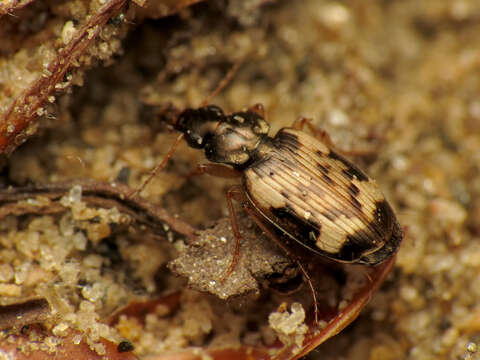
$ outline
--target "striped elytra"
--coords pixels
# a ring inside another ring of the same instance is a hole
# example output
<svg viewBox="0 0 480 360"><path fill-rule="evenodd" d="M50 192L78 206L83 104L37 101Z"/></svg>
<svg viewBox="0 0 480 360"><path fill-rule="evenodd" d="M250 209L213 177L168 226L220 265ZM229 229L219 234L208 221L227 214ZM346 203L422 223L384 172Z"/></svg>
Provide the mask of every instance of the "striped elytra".
<svg viewBox="0 0 480 360"><path fill-rule="evenodd" d="M337 261L375 265L389 258L396 252L402 239L402 232L392 209L374 181L349 161L315 137L303 131L291 128L283 128L273 138L268 135L269 125L263 117L263 113L252 109L227 115L216 106L208 106L194 110L190 109L179 116L176 128L184 133L189 143L194 143L195 148L204 148L207 159L214 163L229 165L241 174L244 197L248 203L242 204L254 210L264 225L306 247L315 253Z"/></svg>
<svg viewBox="0 0 480 360"><path fill-rule="evenodd" d="M401 230L389 205L373 180L344 158L307 133L284 127L271 141L270 151L265 157L251 164L243 173L243 183L249 200L262 217L288 237L317 253L339 261L364 263L373 265L382 262L394 253L402 237Z"/></svg>

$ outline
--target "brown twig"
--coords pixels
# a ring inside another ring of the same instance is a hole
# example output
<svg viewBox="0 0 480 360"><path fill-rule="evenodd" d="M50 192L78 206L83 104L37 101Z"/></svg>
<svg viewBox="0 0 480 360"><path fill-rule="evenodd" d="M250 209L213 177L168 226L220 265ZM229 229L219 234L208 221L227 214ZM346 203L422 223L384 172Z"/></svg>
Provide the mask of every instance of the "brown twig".
<svg viewBox="0 0 480 360"><path fill-rule="evenodd" d="M42 298L37 299L33 299L20 303L2 306L0 306L0 330L12 328L19 330L21 327L35 323L39 323L44 321L50 316L50 307L47 301Z"/></svg>
<svg viewBox="0 0 480 360"><path fill-rule="evenodd" d="M173 216L164 209L139 197L133 199L128 197L131 188L121 184L90 181L71 183L58 183L6 189L0 190L0 218L10 215L39 214L51 214L65 211L65 207L60 204L59 200L75 185L80 185L82 189L82 201L91 206L106 208L116 207L121 213L129 216L136 222L146 226L153 231L162 233L171 230L190 239L194 238L195 229L188 224ZM40 196L51 201L48 205L42 205L37 202L26 201Z"/></svg>
<svg viewBox="0 0 480 360"><path fill-rule="evenodd" d="M34 1L35 0L6 0L8 1L4 1L0 2L0 17L1 17L5 15L16 16L14 13L15 11L20 9L26 6Z"/></svg>
<svg viewBox="0 0 480 360"><path fill-rule="evenodd" d="M77 31L71 41L59 52L57 57L47 66L48 76L43 76L38 79L21 95L17 97L6 113L0 115L0 153L10 153L21 143L25 140L27 135L24 133L27 127L38 117L37 110L46 104L50 95L55 91L55 85L61 81L73 64L92 42L93 43L107 21L122 8L126 0L109 0L97 13L92 15L88 22L81 28Z"/></svg>

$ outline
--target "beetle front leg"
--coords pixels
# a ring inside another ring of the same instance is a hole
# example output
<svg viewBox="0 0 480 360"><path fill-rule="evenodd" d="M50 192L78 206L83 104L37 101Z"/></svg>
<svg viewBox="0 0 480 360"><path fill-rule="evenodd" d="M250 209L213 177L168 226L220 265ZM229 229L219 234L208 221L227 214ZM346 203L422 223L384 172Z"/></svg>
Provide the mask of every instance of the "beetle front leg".
<svg viewBox="0 0 480 360"><path fill-rule="evenodd" d="M207 174L218 177L225 178L237 178L241 176L240 172L230 167L224 165L212 163L207 163L205 164L199 164L196 169L195 169L187 175L187 177L198 176L205 174Z"/></svg>
<svg viewBox="0 0 480 360"><path fill-rule="evenodd" d="M261 117L263 119L265 119L265 110L263 104L259 103L256 104L254 104L251 108L250 106L249 110L255 113Z"/></svg>

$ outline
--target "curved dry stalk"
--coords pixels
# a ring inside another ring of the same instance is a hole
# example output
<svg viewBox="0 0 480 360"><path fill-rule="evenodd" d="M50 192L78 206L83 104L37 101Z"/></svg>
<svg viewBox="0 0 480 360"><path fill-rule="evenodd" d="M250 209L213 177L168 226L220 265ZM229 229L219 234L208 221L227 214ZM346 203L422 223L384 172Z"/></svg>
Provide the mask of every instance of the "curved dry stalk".
<svg viewBox="0 0 480 360"><path fill-rule="evenodd" d="M89 205L108 209L115 207L122 213L127 215L140 225L145 225L154 232L163 234L167 231L172 230L178 234L193 240L195 229L185 222L168 213L165 209L151 203L140 197L134 199L127 197L131 189L124 185L116 183L108 183L93 181L87 182L46 184L0 190L0 218L10 215L39 214L52 214L64 212L66 208L58 201L75 185L80 185L82 189L82 200ZM39 197L50 199L50 203L42 205L35 202L27 201Z"/></svg>
<svg viewBox="0 0 480 360"><path fill-rule="evenodd" d="M16 16L14 12L26 6L34 1L35 0L5 0L7 1L2 1L0 4L0 17L5 16L3 15Z"/></svg>

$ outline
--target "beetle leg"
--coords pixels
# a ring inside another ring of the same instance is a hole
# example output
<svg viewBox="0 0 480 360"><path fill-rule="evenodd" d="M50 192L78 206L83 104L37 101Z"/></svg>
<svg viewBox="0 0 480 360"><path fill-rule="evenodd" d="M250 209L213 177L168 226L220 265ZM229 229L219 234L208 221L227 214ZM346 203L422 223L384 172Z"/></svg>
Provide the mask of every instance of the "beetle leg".
<svg viewBox="0 0 480 360"><path fill-rule="evenodd" d="M250 215L257 225L276 242L278 246L282 249L299 268L310 288L312 294L314 309L315 324L318 324L318 309L316 293L311 278L306 270L297 257L295 257L276 235L263 223L261 218L258 215L249 205L242 187L241 185L231 186L227 191L227 202L231 220L233 233L236 239L234 254L232 261L229 268L219 281L223 281L232 273L238 263L240 248L240 242L242 238L238 226L236 214L233 205L233 199L242 202L242 206L246 212Z"/></svg>
<svg viewBox="0 0 480 360"><path fill-rule="evenodd" d="M246 201L243 188L239 185L235 185L229 188L228 188L226 193L228 209L232 225L232 229L236 240L234 253L232 261L228 269L219 281L223 282L232 273L236 266L238 262L240 250L240 244L242 237L239 230L236 214L233 205L233 200L244 202Z"/></svg>
<svg viewBox="0 0 480 360"><path fill-rule="evenodd" d="M229 70L225 76L220 82L214 91L202 102L200 107L206 106L208 104L227 86L238 71L243 61L244 60L239 60L234 63L234 64L230 70Z"/></svg>
<svg viewBox="0 0 480 360"><path fill-rule="evenodd" d="M249 110L255 113L261 117L263 119L265 119L265 110L263 104L259 103L256 104L254 104L251 108L250 106Z"/></svg>
<svg viewBox="0 0 480 360"><path fill-rule="evenodd" d="M310 118L300 117L293 122L292 128L298 130L303 131L305 126L306 125L313 135L322 142L331 148L336 148L328 132L317 127L312 124L312 119Z"/></svg>
<svg viewBox="0 0 480 360"><path fill-rule="evenodd" d="M330 148L343 155L348 156L367 156L372 154L373 150L348 150L340 149L335 145L327 131L319 128L312 124L312 119L310 118L300 117L292 124L292 128L302 131L306 125L310 131L314 136L316 138L325 144Z"/></svg>
<svg viewBox="0 0 480 360"><path fill-rule="evenodd" d="M146 181L139 187L131 192L128 196L130 198L134 197L140 194L143 190L158 172L162 170L167 164L170 159L173 155L179 145L184 136L182 132L177 138L175 143L174 143L164 159L150 174ZM209 96L202 102L201 107L205 106L223 90L227 86L238 71L243 61L240 60L235 63L215 89L211 95ZM161 75L166 77L165 73ZM205 173L204 171L199 174ZM225 176L228 177L234 177L232 176ZM176 118L174 122L177 120Z"/></svg>
<svg viewBox="0 0 480 360"><path fill-rule="evenodd" d="M213 163L207 163L205 164L199 164L193 171L188 174L188 177L197 176L207 174L218 177L227 178L236 178L241 176L240 172L230 167L224 165Z"/></svg>
<svg viewBox="0 0 480 360"><path fill-rule="evenodd" d="M273 239L276 243L299 268L303 275L310 288L312 294L314 309L314 317L315 323L317 326L319 322L318 318L318 313L319 313L316 294L311 278L299 259L293 254L291 252L272 230L265 225L262 220L255 211L255 210L250 207L248 203L245 202L243 206L245 211L249 214L258 226L272 239Z"/></svg>

